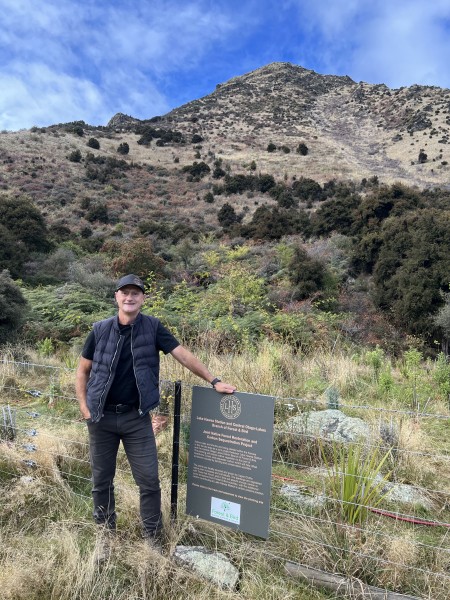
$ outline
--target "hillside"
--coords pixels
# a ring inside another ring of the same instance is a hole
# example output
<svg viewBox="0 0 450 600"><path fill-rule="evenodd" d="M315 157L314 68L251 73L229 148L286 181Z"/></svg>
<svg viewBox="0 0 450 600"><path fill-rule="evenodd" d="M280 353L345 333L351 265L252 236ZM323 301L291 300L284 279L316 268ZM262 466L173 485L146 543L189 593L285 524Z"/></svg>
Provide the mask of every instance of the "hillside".
<svg viewBox="0 0 450 600"><path fill-rule="evenodd" d="M163 211L165 215L187 219L196 227L202 223L217 226L216 209L201 204L197 211L195 200L209 190L214 182L210 173L199 182L188 184L181 169L199 159L212 166L214 160L222 160L225 170L232 173L247 172L253 160L258 172L271 174L278 180L288 181L303 176L314 179L322 184L332 179L348 179L356 181L375 176L387 184L399 181L411 186L448 186L449 170L450 90L417 86L392 90L383 85L357 84L347 77L323 75L286 63L275 63L219 85L212 94L184 105L163 116L144 121L118 114L104 127L93 127L82 123L82 136L70 132L71 124L56 125L46 128L0 134L0 187L11 195L26 194L40 206L50 223L59 223L77 231L89 225L78 205L84 196L97 201L103 198L111 212L110 223L122 222L124 229L132 231L143 214L149 211ZM95 178L86 171L85 159L88 152L104 158L124 159L128 166L126 173L119 167L105 177ZM183 143L173 142L138 144L142 129L150 127L182 133ZM249 219L256 204L235 196L230 202L240 210L246 205ZM67 157L77 148L82 153L81 163L70 162ZM86 147L89 137L95 137L100 143L99 151ZM125 141L130 147L128 155L119 155L116 148ZM308 155L304 156L295 151L302 142L308 147ZM266 151L269 141L278 146L275 152ZM417 161L421 150L427 155L422 164ZM194 134L203 138L200 143L192 143ZM110 228L95 226L100 231Z"/></svg>
<svg viewBox="0 0 450 600"><path fill-rule="evenodd" d="M334 300L328 308L368 314L372 300L393 317L398 327L448 343L448 335L435 330L430 319L446 301L442 294L448 291L448 229L450 205L449 166L450 90L417 86L392 90L385 86L356 83L348 77L324 75L287 63L274 63L216 86L215 91L163 115L141 120L118 113L104 127L95 127L80 121L0 134L0 234L0 269L8 268L13 276L32 284L73 281L74 264L89 255L111 277L122 269L140 268L130 260L121 260L129 253L144 256L142 276L156 270L173 283L184 278L205 288L213 281L207 240L266 245L258 253L250 252L249 270L263 277L268 295L278 308L289 312L291 302ZM32 205L45 220L38 234L28 216ZM284 236L292 236L286 256L272 246ZM139 251L127 246L126 240L140 238ZM42 235L46 227L46 243L26 238ZM311 279L307 285L302 279L307 271ZM22 202L22 212L10 204ZM355 280L359 276L369 278L362 284ZM47 260L49 250L56 256Z"/></svg>

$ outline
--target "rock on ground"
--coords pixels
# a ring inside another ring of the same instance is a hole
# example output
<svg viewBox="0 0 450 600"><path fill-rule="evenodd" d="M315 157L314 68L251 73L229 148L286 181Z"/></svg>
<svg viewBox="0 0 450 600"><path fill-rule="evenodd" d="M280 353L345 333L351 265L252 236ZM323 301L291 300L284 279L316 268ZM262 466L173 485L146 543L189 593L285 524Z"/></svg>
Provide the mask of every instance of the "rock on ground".
<svg viewBox="0 0 450 600"><path fill-rule="evenodd" d="M204 578L212 582L221 588L233 590L236 588L239 577L239 572L221 552L213 552L202 546L183 546L181 545L176 547L173 556L177 563L191 569Z"/></svg>
<svg viewBox="0 0 450 600"><path fill-rule="evenodd" d="M331 409L320 411L313 411L292 417L286 421L286 430L290 432L301 433L307 435L318 436L322 438L340 442L353 442L362 438L366 439L370 439L371 433L369 425L359 418L349 417L339 410Z"/></svg>

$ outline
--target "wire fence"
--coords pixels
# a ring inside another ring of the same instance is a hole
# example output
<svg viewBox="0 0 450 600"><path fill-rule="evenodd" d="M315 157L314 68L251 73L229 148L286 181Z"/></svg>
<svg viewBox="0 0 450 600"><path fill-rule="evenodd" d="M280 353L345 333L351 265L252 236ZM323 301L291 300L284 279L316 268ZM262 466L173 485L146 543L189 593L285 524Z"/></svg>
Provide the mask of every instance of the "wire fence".
<svg viewBox="0 0 450 600"><path fill-rule="evenodd" d="M277 396L275 404L275 430L273 456L269 538L263 543L252 540L269 557L322 568L332 572L351 572L378 584L393 580L410 591L450 585L450 453L447 442L450 425L450 415L435 413L426 408L415 411L346 404L339 404L339 411L356 415L370 427L371 435L353 443L361 445L365 453L388 453L389 481L380 480L380 474L352 474L364 486L379 485L385 497L381 504L337 493L330 481L343 479L347 474L342 464L333 463L333 436L308 430L305 425L297 431L291 426L296 417L325 409L324 402ZM69 492L85 503L90 503L90 467L86 425L79 416L74 386L74 369L3 360L0 365L0 447L7 450L0 458L0 483L18 478L38 479L51 487L61 479ZM162 478L172 479L173 514L184 514L183 504L186 496L190 413L192 385L181 383L180 441L174 466L172 447L174 382L162 380L161 385L161 405L153 417L162 429L157 438ZM132 481L124 453L118 456L117 488L128 486ZM344 517L349 506L364 511L365 518L351 523ZM215 541L215 536L205 530L204 537ZM388 422L379 416L384 413L389 416ZM178 489L173 497L173 486Z"/></svg>

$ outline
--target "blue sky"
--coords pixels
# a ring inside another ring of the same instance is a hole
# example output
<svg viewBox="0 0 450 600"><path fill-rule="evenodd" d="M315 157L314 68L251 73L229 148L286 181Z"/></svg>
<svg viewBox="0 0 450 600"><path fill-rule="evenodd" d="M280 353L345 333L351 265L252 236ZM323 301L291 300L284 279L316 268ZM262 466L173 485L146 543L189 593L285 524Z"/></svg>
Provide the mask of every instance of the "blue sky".
<svg viewBox="0 0 450 600"><path fill-rule="evenodd" d="M0 0L0 129L14 130L82 119L91 125L105 125L114 114L121 112L143 119L157 115L212 92L217 84L275 61L291 62L322 74L348 75L356 81L387 84L391 88L420 84L450 88L450 0L240 0L172 0Z"/></svg>

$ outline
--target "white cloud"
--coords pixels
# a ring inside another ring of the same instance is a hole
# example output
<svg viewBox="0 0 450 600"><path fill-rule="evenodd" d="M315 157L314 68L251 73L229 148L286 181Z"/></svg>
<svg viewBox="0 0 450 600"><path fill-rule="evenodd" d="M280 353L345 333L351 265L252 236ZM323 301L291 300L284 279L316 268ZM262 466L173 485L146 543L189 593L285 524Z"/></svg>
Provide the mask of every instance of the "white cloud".
<svg viewBox="0 0 450 600"><path fill-rule="evenodd" d="M26 127L79 119L95 124L103 124L117 111L143 118L164 113L172 107L171 100L165 97L164 90L170 89L175 96L180 80L189 83L186 88L179 88L178 97L186 99L200 89L188 81L221 83L223 72L231 77L275 60L290 60L323 73L350 75L353 79L387 84L393 87L415 83L432 84L450 87L448 60L450 56L450 0L434 0L430 4L419 0L282 0L277 4L264 0L41 0L0 0L0 65L0 129Z"/></svg>
<svg viewBox="0 0 450 600"><path fill-rule="evenodd" d="M450 86L450 74L447 61L450 57L450 3L446 0L435 0L429 3L418 0L333 0L317 0L308 3L297 0L286 0L289 6L298 8L300 21L306 33L303 43L299 42L300 53L321 65L322 69L332 73L348 74L357 80L363 80L375 83L386 83L392 87L416 83Z"/></svg>
<svg viewBox="0 0 450 600"><path fill-rule="evenodd" d="M102 98L95 86L89 81L78 79L52 71L45 65L34 63L27 65L17 65L13 72L0 74L0 102L1 110L0 115L1 129L9 129L28 128L34 125L48 125L55 123L81 119L96 112L102 112Z"/></svg>
<svg viewBox="0 0 450 600"><path fill-rule="evenodd" d="M225 38L236 25L231 18L205 0L195 2L137 1L118 0L114 2L82 0L43 0L37 3L30 0L0 0L2 23L0 27L0 59L3 65L3 71L0 77L0 128L28 127L32 124L47 124L63 120L84 119L89 122L104 123L117 111L144 116L165 112L169 107L169 102L157 88L158 79L173 71L196 67L210 50L212 44ZM47 67L44 77L29 76L38 71L44 72L43 65Z"/></svg>

